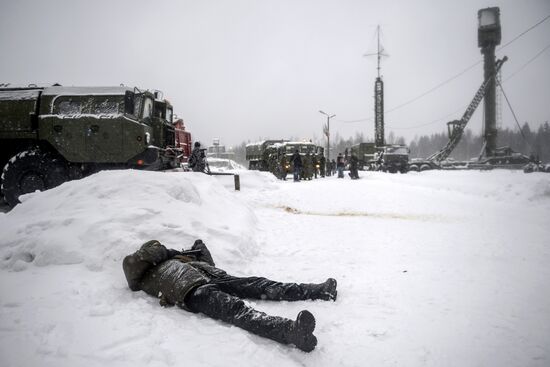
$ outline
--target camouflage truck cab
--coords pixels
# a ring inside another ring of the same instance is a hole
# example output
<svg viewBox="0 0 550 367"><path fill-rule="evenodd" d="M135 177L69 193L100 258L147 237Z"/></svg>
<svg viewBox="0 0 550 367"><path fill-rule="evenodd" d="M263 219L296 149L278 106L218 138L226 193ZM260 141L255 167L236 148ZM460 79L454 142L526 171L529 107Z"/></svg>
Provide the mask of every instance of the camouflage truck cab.
<svg viewBox="0 0 550 367"><path fill-rule="evenodd" d="M0 87L0 141L2 148L0 155L0 165L3 169L1 179L2 193L6 202L11 206L17 205L19 196L25 193L52 188L68 180L79 178L102 169L115 168L138 168L157 169L162 163L160 154L165 142L153 142L155 131L154 117L155 99L152 93L126 87L32 87L18 88Z"/></svg>
<svg viewBox="0 0 550 367"><path fill-rule="evenodd" d="M183 149L176 144L176 128L173 122L173 108L169 101L163 99L159 99L160 92L155 92L154 111L152 121L153 134L151 144L159 148L159 156L162 168L174 168L179 167L182 162L183 164Z"/></svg>
<svg viewBox="0 0 550 367"><path fill-rule="evenodd" d="M291 159L293 154L297 149L302 158L308 153L312 156L316 155L317 150L317 146L310 142L285 142L280 144L278 148L280 152L279 154L284 154L286 155L289 166L288 168L289 172L293 172L294 166Z"/></svg>
<svg viewBox="0 0 550 367"><path fill-rule="evenodd" d="M404 145L385 145L379 158L380 170L391 173L407 173L409 169L409 157L410 151L408 147Z"/></svg>
<svg viewBox="0 0 550 367"><path fill-rule="evenodd" d="M269 171L269 154L268 147L276 143L281 143L285 140L266 140L261 142L251 143L246 145L246 158L249 162L249 170Z"/></svg>
<svg viewBox="0 0 550 367"><path fill-rule="evenodd" d="M358 159L358 169L363 170L376 170L376 161L375 156L377 149L374 143L364 142L352 146L350 150L352 155L353 153Z"/></svg>

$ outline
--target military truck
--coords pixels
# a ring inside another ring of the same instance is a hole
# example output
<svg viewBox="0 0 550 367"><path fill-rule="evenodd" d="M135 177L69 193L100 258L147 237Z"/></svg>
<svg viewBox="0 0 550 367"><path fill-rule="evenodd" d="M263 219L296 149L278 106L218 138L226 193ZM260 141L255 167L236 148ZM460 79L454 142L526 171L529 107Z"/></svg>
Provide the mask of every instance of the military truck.
<svg viewBox="0 0 550 367"><path fill-rule="evenodd" d="M246 145L246 158L249 162L249 170L269 171L269 153L267 149L270 145L277 143L281 143L285 140L266 140L261 142L251 143Z"/></svg>
<svg viewBox="0 0 550 367"><path fill-rule="evenodd" d="M160 153L159 155L160 163L162 169L169 169L179 167L183 160L183 149L176 144L176 133L173 121L173 108L169 101L162 99L162 95L159 91L155 91L154 111L151 124L153 128L152 144L158 148Z"/></svg>
<svg viewBox="0 0 550 367"><path fill-rule="evenodd" d="M187 163L192 151L192 141L191 132L187 131L183 119L179 118L174 122L175 136L175 145L181 150L182 154L179 160L180 164Z"/></svg>
<svg viewBox="0 0 550 367"><path fill-rule="evenodd" d="M12 87L3 84L0 88L0 167L3 167L1 178L1 192L8 205L15 206L19 201L19 196L26 193L52 188L68 180L77 179L103 169L124 168L158 169L170 163L171 158L166 149L173 146L166 122L171 118L171 106L159 100L156 104L154 93L127 87L65 87L61 86L39 87L32 85L25 87Z"/></svg>
<svg viewBox="0 0 550 367"><path fill-rule="evenodd" d="M378 169L385 172L394 173L399 172L404 173L408 172L409 159L409 155L410 151L408 147L404 145L399 145L389 145L383 146L381 152L376 154L377 158Z"/></svg>
<svg viewBox="0 0 550 367"><path fill-rule="evenodd" d="M375 156L377 149L374 142L365 142L354 145L350 148L351 154L354 154L358 159L358 170L376 170L376 161Z"/></svg>
<svg viewBox="0 0 550 367"><path fill-rule="evenodd" d="M284 154L286 155L288 164L287 172L293 172L294 168L293 164L291 160L293 154L297 149L303 160L305 155L309 152L312 157L316 154L318 147L314 143L310 142L288 142L288 141L278 145L279 155Z"/></svg>

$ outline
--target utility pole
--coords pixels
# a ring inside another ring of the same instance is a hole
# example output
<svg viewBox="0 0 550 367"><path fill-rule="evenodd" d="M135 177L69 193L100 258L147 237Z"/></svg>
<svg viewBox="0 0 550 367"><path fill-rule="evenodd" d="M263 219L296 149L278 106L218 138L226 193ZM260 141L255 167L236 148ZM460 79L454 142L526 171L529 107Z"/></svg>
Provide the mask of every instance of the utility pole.
<svg viewBox="0 0 550 367"><path fill-rule="evenodd" d="M380 27L378 24L377 29L377 52L372 54L366 54L363 56L377 56L377 77L375 81L374 93L375 105L375 124L374 128L375 138L375 146L380 147L385 145L384 130L384 86L383 81L380 75L380 64L382 56L389 56L385 54L384 55L384 51L380 44Z"/></svg>
<svg viewBox="0 0 550 367"><path fill-rule="evenodd" d="M330 162L330 119L336 116L335 114L331 115L328 114L320 110L319 111L320 113L327 116L327 123L323 130L324 130L324 134L326 135L327 139L327 155L326 161L327 163Z"/></svg>
<svg viewBox="0 0 550 367"><path fill-rule="evenodd" d="M484 79L489 80L484 98L484 111L485 127L484 131L485 149L485 156L489 157L494 155L496 149L497 139L496 112L496 79L497 81L495 62L495 47L500 44L501 40L500 11L498 7L491 8L485 8L478 11L478 44L484 57Z"/></svg>

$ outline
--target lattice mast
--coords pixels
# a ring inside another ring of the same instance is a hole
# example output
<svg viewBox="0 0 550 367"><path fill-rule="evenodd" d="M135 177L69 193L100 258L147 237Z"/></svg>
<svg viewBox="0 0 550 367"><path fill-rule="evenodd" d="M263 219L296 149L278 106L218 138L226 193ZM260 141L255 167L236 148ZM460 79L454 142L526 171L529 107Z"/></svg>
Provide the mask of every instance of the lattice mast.
<svg viewBox="0 0 550 367"><path fill-rule="evenodd" d="M384 120L384 84L380 74L381 65L380 65L382 56L387 56L384 52L383 48L380 43L380 27L378 24L377 29L377 52L372 54L367 54L363 56L377 56L377 76L374 87L374 109L375 117L374 122L375 144L378 148L385 145Z"/></svg>

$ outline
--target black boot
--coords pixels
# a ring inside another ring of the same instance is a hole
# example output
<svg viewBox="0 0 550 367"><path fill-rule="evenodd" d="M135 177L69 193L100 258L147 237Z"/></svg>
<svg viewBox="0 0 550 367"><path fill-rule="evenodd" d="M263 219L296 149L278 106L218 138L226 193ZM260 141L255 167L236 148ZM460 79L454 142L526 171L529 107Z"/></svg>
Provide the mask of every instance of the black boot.
<svg viewBox="0 0 550 367"><path fill-rule="evenodd" d="M300 349L306 352L312 351L317 344L317 340L313 333L315 326L314 316L307 310L301 311L298 315L296 321L276 316L271 316L247 306L242 300L219 290L218 286L210 284L197 288L186 300L187 307L193 311L202 313L212 318L221 320L263 337L268 338L283 344L293 344Z"/></svg>
<svg viewBox="0 0 550 367"><path fill-rule="evenodd" d="M324 283L318 284L300 284L301 287L304 288L304 291L306 299L316 300L318 299L328 301L330 300L335 301L337 297L337 281L332 278L328 278Z"/></svg>
<svg viewBox="0 0 550 367"><path fill-rule="evenodd" d="M265 299L270 300L283 300L287 301L310 300L331 300L335 301L337 297L337 284L336 280L332 278L328 278L324 283L317 284L307 283L284 283L268 281L270 284L264 288Z"/></svg>

